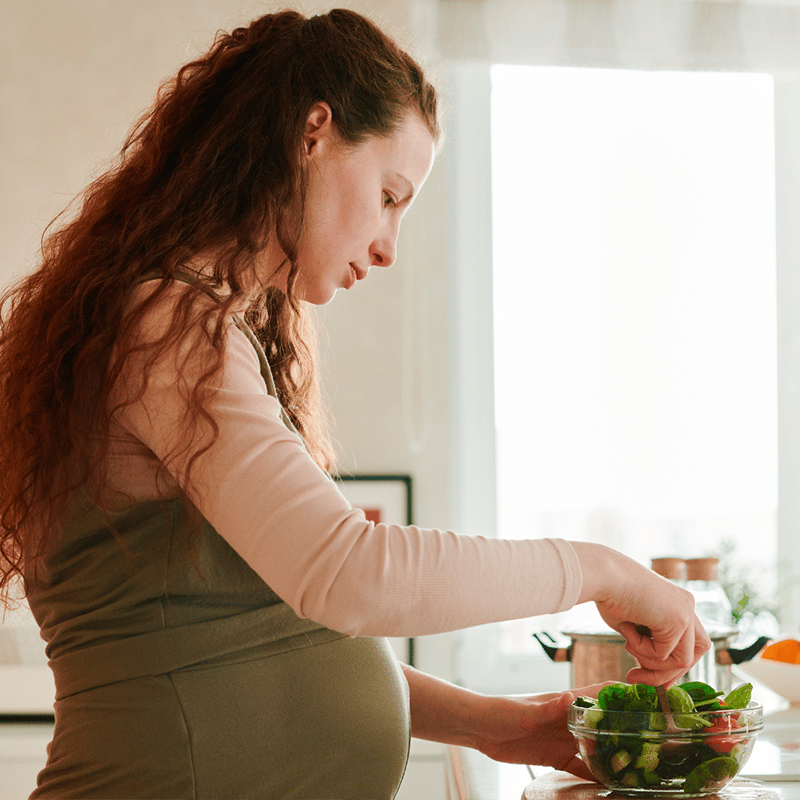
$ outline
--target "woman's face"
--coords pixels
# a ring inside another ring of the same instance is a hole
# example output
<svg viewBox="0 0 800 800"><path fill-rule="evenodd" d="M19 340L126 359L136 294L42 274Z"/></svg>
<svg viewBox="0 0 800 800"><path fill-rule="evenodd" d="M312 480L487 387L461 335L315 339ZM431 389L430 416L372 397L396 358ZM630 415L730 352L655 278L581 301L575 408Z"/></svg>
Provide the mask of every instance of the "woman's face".
<svg viewBox="0 0 800 800"><path fill-rule="evenodd" d="M332 120L330 108L324 103L318 103L309 116L306 127L304 155L308 172L308 184L303 225L298 243L298 274L294 288L297 298L316 305L328 304L338 289L349 289L359 280L365 279L371 266L391 266L395 259L397 237L402 218L430 172L434 155L433 137L417 113L409 113L405 120L391 136L374 136L353 148L340 140ZM285 286L285 267L278 275L275 284Z"/></svg>

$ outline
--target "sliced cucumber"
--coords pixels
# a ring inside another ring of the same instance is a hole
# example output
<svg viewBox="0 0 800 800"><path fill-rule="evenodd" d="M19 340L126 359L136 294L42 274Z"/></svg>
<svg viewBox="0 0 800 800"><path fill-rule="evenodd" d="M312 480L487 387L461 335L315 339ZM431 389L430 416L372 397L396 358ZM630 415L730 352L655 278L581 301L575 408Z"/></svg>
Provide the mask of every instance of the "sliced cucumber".
<svg viewBox="0 0 800 800"><path fill-rule="evenodd" d="M613 773L617 774L630 765L633 759L630 753L625 750L619 750L610 758L610 767Z"/></svg>
<svg viewBox="0 0 800 800"><path fill-rule="evenodd" d="M651 772L656 769L659 763L659 758L658 754L660 747L659 743L649 742L642 743L642 749L634 764L635 767L642 769L646 772Z"/></svg>
<svg viewBox="0 0 800 800"><path fill-rule="evenodd" d="M620 782L625 788L640 788L642 784L636 771L629 768L624 774Z"/></svg>

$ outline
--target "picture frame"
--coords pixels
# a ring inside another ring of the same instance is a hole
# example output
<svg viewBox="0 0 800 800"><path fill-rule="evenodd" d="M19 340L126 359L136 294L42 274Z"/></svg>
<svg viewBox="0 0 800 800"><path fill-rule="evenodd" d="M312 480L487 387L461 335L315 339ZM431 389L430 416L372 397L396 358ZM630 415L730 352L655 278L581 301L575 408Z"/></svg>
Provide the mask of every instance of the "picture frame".
<svg viewBox="0 0 800 800"><path fill-rule="evenodd" d="M334 476L343 495L353 506L362 510L369 521L376 523L410 525L414 524L413 481L410 474L382 473L371 474L342 474ZM413 638L389 637L389 641L399 658L413 667L415 658L415 643Z"/></svg>
<svg viewBox="0 0 800 800"><path fill-rule="evenodd" d="M38 626L25 600L15 591L18 603L7 611L0 622L0 722L30 723L52 723L54 719L55 687L52 671L49 666L44 642L41 637Z"/></svg>

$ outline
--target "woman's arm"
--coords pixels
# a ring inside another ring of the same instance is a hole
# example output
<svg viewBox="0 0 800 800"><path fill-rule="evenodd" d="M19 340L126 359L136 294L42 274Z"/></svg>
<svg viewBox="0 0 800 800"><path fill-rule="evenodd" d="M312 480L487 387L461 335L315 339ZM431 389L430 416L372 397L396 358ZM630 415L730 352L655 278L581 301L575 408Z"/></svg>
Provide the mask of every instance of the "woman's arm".
<svg viewBox="0 0 800 800"><path fill-rule="evenodd" d="M411 733L413 737L473 748L498 761L550 766L589 780L595 780L578 755L574 740L566 725L566 709L579 694L595 696L603 684L572 691L526 696L488 696L471 691L418 671L407 665L402 666L409 686L411 710Z"/></svg>

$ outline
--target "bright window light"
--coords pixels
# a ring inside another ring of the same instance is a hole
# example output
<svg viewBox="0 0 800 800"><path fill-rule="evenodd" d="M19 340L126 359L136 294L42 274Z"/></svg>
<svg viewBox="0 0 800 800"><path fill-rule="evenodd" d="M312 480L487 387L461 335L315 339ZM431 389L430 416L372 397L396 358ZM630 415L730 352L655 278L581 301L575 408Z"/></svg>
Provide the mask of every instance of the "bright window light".
<svg viewBox="0 0 800 800"><path fill-rule="evenodd" d="M506 537L551 536L606 542L648 565L653 556L706 556L726 547L742 563L773 565L777 557L777 395L774 118L773 78L758 74L650 72L602 69L496 66L492 69L492 135L495 371L499 533Z"/></svg>

